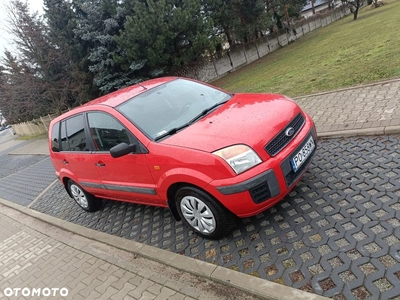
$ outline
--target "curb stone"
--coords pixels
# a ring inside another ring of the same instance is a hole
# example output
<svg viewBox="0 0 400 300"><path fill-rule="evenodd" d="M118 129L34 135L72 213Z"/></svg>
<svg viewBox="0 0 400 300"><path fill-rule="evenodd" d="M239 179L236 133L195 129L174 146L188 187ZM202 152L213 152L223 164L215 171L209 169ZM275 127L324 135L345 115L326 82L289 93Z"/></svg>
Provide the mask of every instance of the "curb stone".
<svg viewBox="0 0 400 300"><path fill-rule="evenodd" d="M378 127L374 128L354 129L349 130L345 130L326 132L317 133L318 138L341 138L346 137L363 136L380 135L384 135L399 134L400 132L400 125L396 125L394 126Z"/></svg>
<svg viewBox="0 0 400 300"><path fill-rule="evenodd" d="M382 81L366 84L362 84L354 86L344 88L340 88L335 90L326 91L317 93L304 95L295 97L292 99L296 100L302 98L308 98L323 95L330 94L332 93L345 91L357 89L374 86L381 85L383 85L395 82L400 82L400 78L393 78L393 79Z"/></svg>

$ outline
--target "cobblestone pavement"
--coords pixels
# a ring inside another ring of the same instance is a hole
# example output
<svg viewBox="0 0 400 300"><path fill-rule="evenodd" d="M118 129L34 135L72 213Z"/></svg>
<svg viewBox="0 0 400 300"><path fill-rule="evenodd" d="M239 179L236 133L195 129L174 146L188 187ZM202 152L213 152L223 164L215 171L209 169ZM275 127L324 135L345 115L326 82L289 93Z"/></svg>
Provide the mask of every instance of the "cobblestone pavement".
<svg viewBox="0 0 400 300"><path fill-rule="evenodd" d="M313 117L319 134L331 132L356 129L381 128L400 125L400 80L391 80L391 81L356 87L325 93L296 98L296 102Z"/></svg>
<svg viewBox="0 0 400 300"><path fill-rule="evenodd" d="M302 180L284 200L271 209L254 217L238 220L238 226L229 236L218 241L205 240L195 235L179 222L174 221L168 210L146 206L108 201L104 201L102 210L94 213L85 213L68 196L60 184L54 185L30 208L77 224L172 251L296 288L336 299L400 299L400 202L400 136L382 136L320 140L318 150L312 165Z"/></svg>
<svg viewBox="0 0 400 300"><path fill-rule="evenodd" d="M38 295L38 288L42 296L47 296L49 288L54 299L151 299L187 300L192 299L258 299L234 288L215 283L209 280L197 277L189 274L137 256L61 230L22 214L17 214L16 219L22 217L24 224L20 223L5 213L11 209L0 205L0 298L19 299L49 299L49 297L32 297L33 289L37 289L34 295ZM26 295L31 295L26 297L21 297L22 291ZM17 291L13 289L25 289Z"/></svg>
<svg viewBox="0 0 400 300"><path fill-rule="evenodd" d="M48 156L40 155L23 155L19 156L7 155L0 155L0 197L21 205L27 206L29 204L52 182L56 179L53 166Z"/></svg>

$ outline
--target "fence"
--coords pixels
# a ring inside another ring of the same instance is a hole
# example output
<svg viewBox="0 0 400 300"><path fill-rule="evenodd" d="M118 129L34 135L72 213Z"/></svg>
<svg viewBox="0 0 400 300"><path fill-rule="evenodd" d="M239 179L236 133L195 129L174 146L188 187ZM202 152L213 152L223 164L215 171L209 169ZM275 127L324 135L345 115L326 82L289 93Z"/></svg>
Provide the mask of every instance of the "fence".
<svg viewBox="0 0 400 300"><path fill-rule="evenodd" d="M259 39L255 43L248 45L239 45L228 50L225 54L217 58L207 59L195 65L189 65L180 69L175 71L174 75L187 77L197 79L201 81L210 82L219 78L235 70L251 63L276 50L283 47L288 44L315 30L332 23L346 16L350 13L350 9L346 6L341 7L327 12L328 13L315 15L308 19L297 22L293 25L291 30L285 30L278 33L274 33Z"/></svg>
<svg viewBox="0 0 400 300"><path fill-rule="evenodd" d="M47 115L33 120L28 122L24 122L17 124L12 125L14 131L17 135L24 136L31 136L43 134L48 132L50 123L57 115Z"/></svg>

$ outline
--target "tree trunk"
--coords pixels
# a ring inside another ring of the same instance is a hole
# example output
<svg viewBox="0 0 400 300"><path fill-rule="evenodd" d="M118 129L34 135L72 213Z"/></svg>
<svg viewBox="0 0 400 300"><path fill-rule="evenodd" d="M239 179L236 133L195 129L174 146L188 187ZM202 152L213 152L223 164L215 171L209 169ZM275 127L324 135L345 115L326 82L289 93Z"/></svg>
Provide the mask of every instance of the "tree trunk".
<svg viewBox="0 0 400 300"><path fill-rule="evenodd" d="M352 20L357 20L358 12L359 7L356 7L356 10L354 12L354 19Z"/></svg>
<svg viewBox="0 0 400 300"><path fill-rule="evenodd" d="M282 16L278 16L280 15L274 10L274 16L276 20L276 24L278 28L278 29L282 29L283 28L281 20Z"/></svg>
<svg viewBox="0 0 400 300"><path fill-rule="evenodd" d="M356 2L354 14L354 20L357 20L358 14L360 8L363 3L363 0L356 0Z"/></svg>
<svg viewBox="0 0 400 300"><path fill-rule="evenodd" d="M225 30L225 32L229 46L232 47L233 45L233 39L229 31L230 30Z"/></svg>
<svg viewBox="0 0 400 300"><path fill-rule="evenodd" d="M314 0L311 0L312 10L313 14L315 14Z"/></svg>

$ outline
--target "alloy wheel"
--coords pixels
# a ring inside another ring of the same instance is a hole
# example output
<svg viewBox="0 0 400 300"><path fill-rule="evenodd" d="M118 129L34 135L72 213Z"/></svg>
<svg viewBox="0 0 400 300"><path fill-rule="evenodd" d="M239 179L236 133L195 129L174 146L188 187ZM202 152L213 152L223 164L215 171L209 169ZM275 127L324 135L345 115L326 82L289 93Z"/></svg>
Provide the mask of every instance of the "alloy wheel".
<svg viewBox="0 0 400 300"><path fill-rule="evenodd" d="M78 204L79 205L84 208L88 208L89 204L85 194L79 187L74 184L73 183L70 187L71 193L74 199Z"/></svg>

